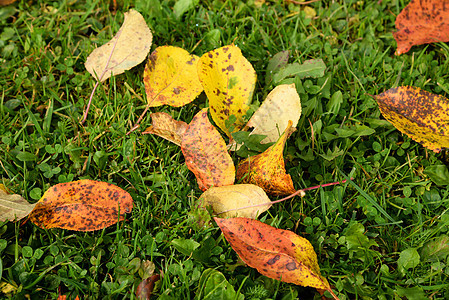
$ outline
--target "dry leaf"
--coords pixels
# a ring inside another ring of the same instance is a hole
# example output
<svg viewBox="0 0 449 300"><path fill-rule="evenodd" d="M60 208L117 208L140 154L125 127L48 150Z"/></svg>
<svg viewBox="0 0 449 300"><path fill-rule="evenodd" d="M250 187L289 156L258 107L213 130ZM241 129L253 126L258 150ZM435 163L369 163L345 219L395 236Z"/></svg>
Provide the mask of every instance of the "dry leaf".
<svg viewBox="0 0 449 300"><path fill-rule="evenodd" d="M54 227L72 230L83 231L90 231L102 229L111 225L117 223L120 214L120 220L124 219L125 213L130 213L133 206L133 201L129 193L118 187L109 183L90 180L80 180L78 181L57 184L46 191L29 216L30 220L39 227L48 229Z"/></svg>
<svg viewBox="0 0 449 300"><path fill-rule="evenodd" d="M4 185L0 185L0 222L8 221L12 221L19 220L25 217L32 211L36 204L31 204L26 201L22 196L15 194L8 194L4 188L1 187Z"/></svg>
<svg viewBox="0 0 449 300"><path fill-rule="evenodd" d="M264 144L278 141L280 135L285 131L290 119L292 122L292 126L296 128L301 114L301 102L294 84L279 85L270 92L259 108L253 115L246 126L249 127L255 127L251 134L258 134L268 136L260 142Z"/></svg>
<svg viewBox="0 0 449 300"><path fill-rule="evenodd" d="M408 52L412 46L430 43L441 42L445 42L449 41L449 3L445 0L412 0L401 12L397 17L395 23L397 30L393 35L397 42L397 47L396 54L399 55Z"/></svg>
<svg viewBox="0 0 449 300"><path fill-rule="evenodd" d="M197 66L199 57L188 53L187 51L181 48L172 46L163 46L157 48L150 56L144 71L144 81L148 105L151 107L156 107L162 105L167 105L179 107L191 102L202 92L203 88L198 77Z"/></svg>
<svg viewBox="0 0 449 300"><path fill-rule="evenodd" d="M233 185L235 178L235 168L232 159L226 149L226 145L220 134L210 122L207 115L208 108L204 108L193 119L189 125L182 138L181 147L187 166L195 175L200 189L204 191L213 186Z"/></svg>
<svg viewBox="0 0 449 300"><path fill-rule="evenodd" d="M286 282L304 286L308 286L320 289L325 289L333 294L328 282L321 274L320 272L316 254L310 242L290 231L275 228L259 221L247 218L236 218L226 219L214 218L224 235L226 239L237 253L241 259L251 267L256 269L262 274L268 277Z"/></svg>
<svg viewBox="0 0 449 300"><path fill-rule="evenodd" d="M449 148L449 99L442 96L431 93L416 87L408 86L403 86L390 89L385 92L373 97L377 100L380 110L385 118L389 121L399 130L429 149L438 152L443 148Z"/></svg>
<svg viewBox="0 0 449 300"><path fill-rule="evenodd" d="M136 289L136 296L138 300L149 300L153 291L155 282L161 279L159 274L155 274L147 278L143 279Z"/></svg>
<svg viewBox="0 0 449 300"><path fill-rule="evenodd" d="M295 191L291 177L286 172L284 164L283 152L286 141L292 130L292 123L290 120L288 126L278 141L264 152L255 156L249 157L240 163L237 168L236 178L243 183L249 183L257 185L264 189L267 194L274 195L288 195L294 193Z"/></svg>
<svg viewBox="0 0 449 300"><path fill-rule="evenodd" d="M93 76L102 82L109 78L112 74L117 75L122 73L126 70L128 70L144 61L150 50L152 42L152 34L141 14L135 10L132 9L124 14L124 20L123 24L115 36L109 42L93 51L88 57L85 64L87 71Z"/></svg>
<svg viewBox="0 0 449 300"><path fill-rule="evenodd" d="M238 184L236 185L232 185L216 187L212 187L210 188L202 194L199 200L201 207L211 206L213 211L222 218L235 217L245 217L255 219L263 212L267 210L271 207L271 204L261 206L260 204L270 203L271 201L266 194L263 189L255 185L249 184Z"/></svg>
<svg viewBox="0 0 449 300"><path fill-rule="evenodd" d="M155 134L172 142L181 147L181 141L184 134L188 127L188 124L182 121L177 121L172 118L169 114L163 112L151 113L152 125L145 130L142 134Z"/></svg>
<svg viewBox="0 0 449 300"><path fill-rule="evenodd" d="M206 53L201 57L198 66L198 71L199 77L209 101L211 111L211 115L216 125L229 136L231 132L237 131L244 126L244 122L243 117L245 116L252 98L256 80L256 74L252 66L249 62L242 54L240 49L233 45L228 45ZM237 119L231 124L234 128L230 131L226 125L226 122L232 115Z"/></svg>
<svg viewBox="0 0 449 300"><path fill-rule="evenodd" d="M0 6L5 6L13 3L17 1L18 0L0 0Z"/></svg>

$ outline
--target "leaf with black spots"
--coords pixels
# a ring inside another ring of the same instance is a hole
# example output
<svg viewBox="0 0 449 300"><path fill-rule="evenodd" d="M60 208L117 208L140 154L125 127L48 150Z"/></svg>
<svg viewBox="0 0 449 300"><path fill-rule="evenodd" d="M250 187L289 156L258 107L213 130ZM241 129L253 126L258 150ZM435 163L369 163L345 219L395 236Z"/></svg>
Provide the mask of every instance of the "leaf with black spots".
<svg viewBox="0 0 449 300"><path fill-rule="evenodd" d="M449 99L439 95L434 94L413 86L402 86L390 89L374 97L376 99L383 116L399 130L429 149L438 152L443 148L449 148Z"/></svg>
<svg viewBox="0 0 449 300"><path fill-rule="evenodd" d="M290 231L275 228L259 221L247 218L232 218L228 219L214 218L227 240L243 261L251 267L256 269L262 274L268 277L285 282L327 290L336 298L329 285L328 281L321 275L316 254L310 242Z"/></svg>
<svg viewBox="0 0 449 300"><path fill-rule="evenodd" d="M88 179L58 184L48 189L37 203L35 207L29 216L30 220L36 225L42 228L60 228L81 231L88 231L99 230L114 224L118 221L120 211L120 220L124 220L125 213L130 213L133 207L133 200L128 192L112 184L104 182L89 180Z"/></svg>
<svg viewBox="0 0 449 300"><path fill-rule="evenodd" d="M235 168L232 159L227 151L226 144L218 131L210 122L207 115L208 109L204 108L194 117L182 137L181 147L187 166L195 175L200 189L204 191L213 186L233 185L235 178Z"/></svg>

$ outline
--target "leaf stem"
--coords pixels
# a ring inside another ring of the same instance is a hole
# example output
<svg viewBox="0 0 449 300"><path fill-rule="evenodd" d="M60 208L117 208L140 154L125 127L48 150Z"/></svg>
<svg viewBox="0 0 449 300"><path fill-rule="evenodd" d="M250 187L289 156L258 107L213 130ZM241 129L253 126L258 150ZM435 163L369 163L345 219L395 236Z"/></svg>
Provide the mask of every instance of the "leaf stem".
<svg viewBox="0 0 449 300"><path fill-rule="evenodd" d="M148 104L145 109L138 119L134 126L129 130L131 131L128 131L126 135L128 135L134 131L141 126L139 125L141 121L146 114L150 107Z"/></svg>

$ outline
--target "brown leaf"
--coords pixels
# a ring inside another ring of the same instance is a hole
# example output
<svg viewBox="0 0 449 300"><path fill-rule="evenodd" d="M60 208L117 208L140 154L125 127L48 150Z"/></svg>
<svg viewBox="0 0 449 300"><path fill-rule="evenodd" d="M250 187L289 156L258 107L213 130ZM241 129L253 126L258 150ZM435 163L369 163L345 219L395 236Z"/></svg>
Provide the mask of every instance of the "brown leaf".
<svg viewBox="0 0 449 300"><path fill-rule="evenodd" d="M449 2L445 0L412 0L401 12L397 17L395 22L397 30L393 35L397 42L397 47L396 54L399 55L408 52L412 46L430 43L441 42L445 42L449 41Z"/></svg>
<svg viewBox="0 0 449 300"><path fill-rule="evenodd" d="M155 274L151 276L142 280L142 281L138 286L136 290L136 295L137 299L142 300L149 300L153 291L155 282L161 279L159 274Z"/></svg>
<svg viewBox="0 0 449 300"><path fill-rule="evenodd" d="M235 168L232 159L227 151L225 142L219 133L208 119L207 113L208 109L204 108L195 116L189 125L182 138L181 147L187 166L195 175L200 189L204 191L213 186L233 185L235 178Z"/></svg>
<svg viewBox="0 0 449 300"><path fill-rule="evenodd" d="M374 97L377 100L380 110L385 118L389 121L399 130L431 150L438 152L443 148L449 148L449 99L442 96L431 93L416 87L408 86L403 86L390 89Z"/></svg>
<svg viewBox="0 0 449 300"><path fill-rule="evenodd" d="M244 262L251 267L255 268L262 274L271 278L303 286L308 286L320 289L327 289L332 295L333 293L326 279L322 276L320 272L316 254L310 242L290 231L275 228L259 221L247 218L234 218L226 219L214 218L222 231L226 239Z"/></svg>
<svg viewBox="0 0 449 300"><path fill-rule="evenodd" d="M247 158L238 165L236 176L237 180L243 183L249 183L257 185L264 189L267 194L274 195L288 195L294 193L295 191L290 175L286 174L284 163L283 152L286 141L292 130L292 121L289 121L288 125L285 131L278 141L264 152L255 156Z"/></svg>
<svg viewBox="0 0 449 300"><path fill-rule="evenodd" d="M172 118L169 114L163 112L151 113L152 125L145 130L142 134L155 134L172 142L181 147L181 141L184 134L188 127L188 124L182 121L177 121Z"/></svg>
<svg viewBox="0 0 449 300"><path fill-rule="evenodd" d="M120 210L120 220L124 219L126 213L130 213L133 207L133 200L127 192L116 186L109 183L90 180L81 180L77 181L57 184L46 191L29 216L30 219L33 223L42 228L60 228L81 231L89 231L98 230L114 224L118 221Z"/></svg>
<svg viewBox="0 0 449 300"><path fill-rule="evenodd" d="M16 194L8 194L1 183L0 186L0 222L8 221L12 221L19 220L25 217L32 211L36 204L31 204L21 196Z"/></svg>

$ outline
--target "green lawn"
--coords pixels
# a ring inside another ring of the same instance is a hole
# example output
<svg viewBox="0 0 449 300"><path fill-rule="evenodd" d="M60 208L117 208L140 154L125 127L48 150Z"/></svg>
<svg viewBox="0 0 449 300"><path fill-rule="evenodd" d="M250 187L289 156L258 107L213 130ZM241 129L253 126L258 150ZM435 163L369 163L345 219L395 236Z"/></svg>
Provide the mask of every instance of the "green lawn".
<svg viewBox="0 0 449 300"><path fill-rule="evenodd" d="M272 56L283 50L291 51L289 63L321 58L327 66L325 76L317 79L293 79L301 98L303 112L295 133L288 139L285 152L286 167L297 189L353 177L353 182L307 192L306 196L277 204L258 219L275 227L291 230L309 240L315 249L322 272L340 299L449 299L449 236L449 192L446 185L436 185L429 176L443 175L448 159L446 152L435 154L403 135L382 117L372 96L396 86L411 85L445 96L449 90L449 47L442 43L414 47L406 54L395 56L396 43L392 34L396 16L409 1L325 0L299 6L285 1L267 1L260 7L256 1L203 1L178 19L172 11L176 1L142 0L138 1L118 0L118 13L108 1L19 1L13 5L0 8L0 183L34 204L51 185L79 179L91 179L110 182L128 191L134 199L134 208L125 221L100 231L85 233L58 229L42 230L30 222L6 222L0 226L0 298L25 299L57 299L58 289L72 300L77 294L83 299L133 299L142 274L140 266L144 260L152 261L163 276L156 286L153 299L193 299L209 288L202 275L209 267L221 272L232 287L248 299L320 299L316 290L273 280L242 264L215 224L209 228L198 227L190 210L201 194L193 174L187 169L180 147L156 136L141 134L141 129L125 135L145 108L145 90L142 78L144 63L105 82L96 90L88 120L81 126L79 122L96 80L83 67L87 56L114 36L123 22L123 13L133 7L142 14L153 32L152 50L161 45L179 46L197 55L234 42L254 67L258 77L253 102L260 103L274 86L265 82L267 64ZM189 122L200 109L208 105L203 93L193 102L181 108L163 107L151 108L150 112L165 111L178 120ZM142 129L151 124L149 114L142 120Z"/></svg>

